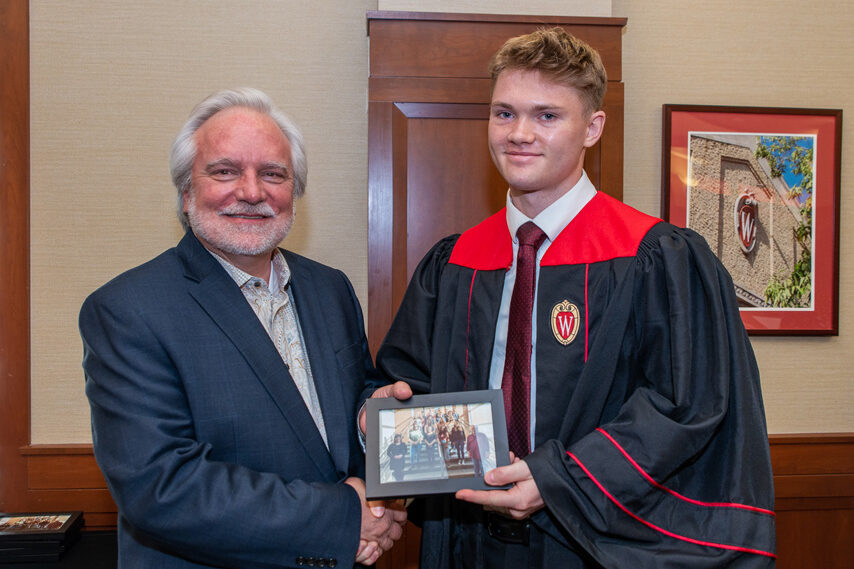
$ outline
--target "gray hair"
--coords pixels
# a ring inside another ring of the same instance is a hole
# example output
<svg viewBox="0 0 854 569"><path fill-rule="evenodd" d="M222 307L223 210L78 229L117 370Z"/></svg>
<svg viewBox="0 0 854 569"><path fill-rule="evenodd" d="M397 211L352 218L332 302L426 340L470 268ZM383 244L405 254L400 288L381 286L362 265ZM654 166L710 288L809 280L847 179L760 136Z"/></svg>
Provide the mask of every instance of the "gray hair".
<svg viewBox="0 0 854 569"><path fill-rule="evenodd" d="M257 89L245 87L216 92L197 105L173 142L170 152L170 174L178 193L177 215L185 231L189 229L189 223L183 211L184 193L191 188L192 168L197 152L194 136L197 131L207 120L220 111L233 107L244 107L256 110L270 117L277 125L289 142L293 167L294 195L297 199L304 194L307 180L307 162L303 138L299 129L287 115L277 108L266 94Z"/></svg>

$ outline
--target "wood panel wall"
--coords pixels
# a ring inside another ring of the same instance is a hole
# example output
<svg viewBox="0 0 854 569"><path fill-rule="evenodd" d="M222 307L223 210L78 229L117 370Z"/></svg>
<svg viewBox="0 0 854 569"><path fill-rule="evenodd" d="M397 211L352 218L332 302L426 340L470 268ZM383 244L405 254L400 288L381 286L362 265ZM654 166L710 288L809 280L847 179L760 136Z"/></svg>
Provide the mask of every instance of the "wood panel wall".
<svg viewBox="0 0 854 569"><path fill-rule="evenodd" d="M770 443L775 485L778 543L778 569L848 569L854 556L854 434L810 434L806 435L771 435ZM26 461L26 490L23 502L30 511L76 509L85 511L86 529L108 529L116 526L116 509L93 457L91 445L38 445L21 448L18 452ZM410 524L407 528L407 538L380 560L379 569L416 569L418 565L418 530Z"/></svg>
<svg viewBox="0 0 854 569"><path fill-rule="evenodd" d="M25 494L26 511L51 511L80 510L84 511L85 529L90 530L113 529L117 526L117 509L94 458L92 445L84 444L71 444L69 445L34 445L21 448L20 453L25 462L27 490Z"/></svg>
<svg viewBox="0 0 854 569"><path fill-rule="evenodd" d="M775 509L777 513L778 569L847 568L854 564L854 434L797 435L776 435L770 437L775 486Z"/></svg>

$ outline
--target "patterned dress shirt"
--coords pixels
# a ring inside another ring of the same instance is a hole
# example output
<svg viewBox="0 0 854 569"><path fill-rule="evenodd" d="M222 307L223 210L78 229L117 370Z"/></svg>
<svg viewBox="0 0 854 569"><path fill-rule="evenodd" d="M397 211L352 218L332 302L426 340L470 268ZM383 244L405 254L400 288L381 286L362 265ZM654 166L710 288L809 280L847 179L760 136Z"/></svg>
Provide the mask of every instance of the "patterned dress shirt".
<svg viewBox="0 0 854 569"><path fill-rule="evenodd" d="M324 420L321 410L301 329L289 290L290 270L285 259L280 250L276 249L273 255L270 280L269 284L262 279L248 274L213 252L210 252L224 268L236 283L270 337L282 359L286 365L327 447L328 443Z"/></svg>

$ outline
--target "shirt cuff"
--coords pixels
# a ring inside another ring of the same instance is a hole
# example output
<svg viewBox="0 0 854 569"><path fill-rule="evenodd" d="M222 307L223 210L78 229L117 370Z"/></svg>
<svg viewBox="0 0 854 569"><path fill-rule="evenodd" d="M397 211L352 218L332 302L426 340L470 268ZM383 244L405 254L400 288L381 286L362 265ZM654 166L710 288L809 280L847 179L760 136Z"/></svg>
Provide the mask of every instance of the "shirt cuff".
<svg viewBox="0 0 854 569"><path fill-rule="evenodd" d="M363 454L365 453L366 449L365 443L366 439L365 435L359 427L359 419L361 415L365 410L367 401L363 402L356 416L356 430L358 435L358 439L362 449Z"/></svg>

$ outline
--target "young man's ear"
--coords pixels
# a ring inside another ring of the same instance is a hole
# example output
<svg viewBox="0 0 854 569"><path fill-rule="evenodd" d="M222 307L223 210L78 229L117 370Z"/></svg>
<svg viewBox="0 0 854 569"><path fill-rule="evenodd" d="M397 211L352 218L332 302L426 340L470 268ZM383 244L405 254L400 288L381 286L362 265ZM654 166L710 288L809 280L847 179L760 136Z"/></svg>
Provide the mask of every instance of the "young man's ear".
<svg viewBox="0 0 854 569"><path fill-rule="evenodd" d="M606 116L604 112L600 110L592 113L589 119L587 129L587 134L585 138L584 147L589 148L596 144L601 137L603 133Z"/></svg>

